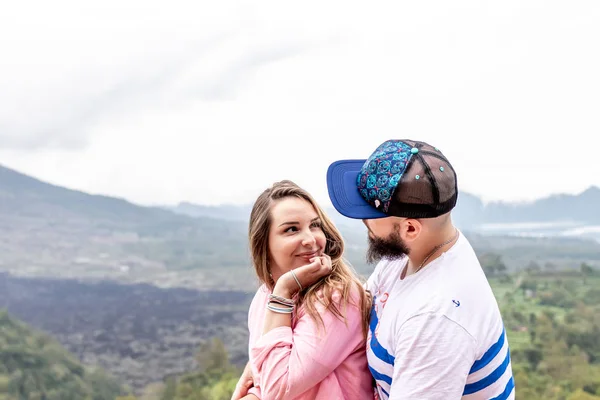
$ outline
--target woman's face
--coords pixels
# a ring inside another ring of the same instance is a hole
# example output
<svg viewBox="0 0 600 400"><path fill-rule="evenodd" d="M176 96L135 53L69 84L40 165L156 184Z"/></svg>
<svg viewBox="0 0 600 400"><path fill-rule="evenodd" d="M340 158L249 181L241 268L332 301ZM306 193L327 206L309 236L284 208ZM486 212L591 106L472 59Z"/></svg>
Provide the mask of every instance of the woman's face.
<svg viewBox="0 0 600 400"><path fill-rule="evenodd" d="M290 197L276 201L271 208L271 218L272 222L269 234L270 268L272 276L275 281L283 274L288 271L310 263L309 259L323 254L326 244L326 238L321 226L321 222L316 211L308 201L294 197Z"/></svg>

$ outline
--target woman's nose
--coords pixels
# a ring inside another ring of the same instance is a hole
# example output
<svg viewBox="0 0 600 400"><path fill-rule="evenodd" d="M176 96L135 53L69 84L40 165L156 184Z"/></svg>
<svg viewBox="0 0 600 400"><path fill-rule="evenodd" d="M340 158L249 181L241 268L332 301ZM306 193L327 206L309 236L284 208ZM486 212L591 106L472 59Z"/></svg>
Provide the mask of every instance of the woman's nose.
<svg viewBox="0 0 600 400"><path fill-rule="evenodd" d="M309 230L305 232L303 236L302 243L304 246L308 246L313 245L316 241L315 237L311 231Z"/></svg>

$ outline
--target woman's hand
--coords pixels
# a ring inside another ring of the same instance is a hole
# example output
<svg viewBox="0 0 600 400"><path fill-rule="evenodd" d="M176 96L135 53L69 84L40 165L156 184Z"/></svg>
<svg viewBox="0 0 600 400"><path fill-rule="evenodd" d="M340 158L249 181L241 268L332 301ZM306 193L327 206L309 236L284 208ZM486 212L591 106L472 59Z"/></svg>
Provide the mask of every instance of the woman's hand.
<svg viewBox="0 0 600 400"><path fill-rule="evenodd" d="M230 400L236 400L245 399L249 389L254 386L252 374L250 366L248 362L237 384L234 392Z"/></svg>
<svg viewBox="0 0 600 400"><path fill-rule="evenodd" d="M297 268L293 270L299 282L303 289L308 287L315 283L322 278L332 272L332 263L331 259L328 255L324 254L310 259L310 264ZM292 275L292 271L288 271L278 279L273 291L273 294L290 299L296 292L300 291L300 287Z"/></svg>

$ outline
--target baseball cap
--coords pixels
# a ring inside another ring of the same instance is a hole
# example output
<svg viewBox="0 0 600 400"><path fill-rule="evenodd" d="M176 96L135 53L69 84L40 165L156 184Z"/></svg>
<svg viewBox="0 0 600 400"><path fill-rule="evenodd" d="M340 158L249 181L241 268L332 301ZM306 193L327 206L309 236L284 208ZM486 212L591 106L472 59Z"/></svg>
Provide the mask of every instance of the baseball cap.
<svg viewBox="0 0 600 400"><path fill-rule="evenodd" d="M329 167L327 173L327 183L329 195L335 209L346 217L357 219L373 219L393 216L411 218L433 218L451 211L456 205L458 194L457 177L452 165L439 149L422 141L404 140L387 140L377 147L368 159L355 159L334 161Z"/></svg>

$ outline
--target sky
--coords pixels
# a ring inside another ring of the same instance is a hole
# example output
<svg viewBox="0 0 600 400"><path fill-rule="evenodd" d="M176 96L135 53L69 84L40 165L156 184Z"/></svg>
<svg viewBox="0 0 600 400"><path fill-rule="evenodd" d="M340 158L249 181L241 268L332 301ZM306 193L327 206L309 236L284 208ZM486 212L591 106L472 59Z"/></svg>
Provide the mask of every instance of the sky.
<svg viewBox="0 0 600 400"><path fill-rule="evenodd" d="M91 2L59 1L11 1L0 14L0 164L58 185L93 193L120 197L143 205L167 205L186 201L206 205L251 203L261 191L277 180L292 179L322 202L329 202L325 178L328 165L337 159L366 159L380 143L390 138L423 140L443 150L459 175L459 188L489 201L523 202L558 193L578 194L592 185L600 186L600 163L598 159L600 124L600 1L494 1L360 2L204 1L200 2L116 1Z"/></svg>

